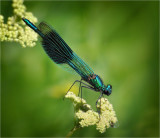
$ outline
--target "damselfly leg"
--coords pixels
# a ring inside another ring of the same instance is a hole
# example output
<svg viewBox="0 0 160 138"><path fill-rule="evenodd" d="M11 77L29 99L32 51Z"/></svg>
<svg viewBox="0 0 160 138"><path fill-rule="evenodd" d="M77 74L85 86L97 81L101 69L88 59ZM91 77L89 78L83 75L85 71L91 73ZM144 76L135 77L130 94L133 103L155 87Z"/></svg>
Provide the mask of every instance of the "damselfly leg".
<svg viewBox="0 0 160 138"><path fill-rule="evenodd" d="M85 86L92 87L87 84L83 82L82 83L82 79L80 80L78 80L74 81L74 82L69 89L65 95L67 95L68 91L69 92L76 82L79 82L79 84L80 82L78 97L81 92L81 98L82 98L81 85L82 84L87 85ZM64 101L65 96L63 99Z"/></svg>
<svg viewBox="0 0 160 138"><path fill-rule="evenodd" d="M103 97L103 93L102 91L99 97L96 102L96 105L97 111L99 115L99 119L100 119L101 107L101 98ZM81 94L82 96L82 88L86 88L90 89L94 91L97 91L94 89L95 88L86 84L85 85L87 86L81 86ZM100 108L97 107L98 102L100 99ZM82 98L83 97L81 97L81 98Z"/></svg>
<svg viewBox="0 0 160 138"><path fill-rule="evenodd" d="M87 88L95 91L95 89L91 86L88 85L88 84L82 83L86 85L87 86L81 86L81 92L80 90L81 94L81 99L82 97L82 88Z"/></svg>
<svg viewBox="0 0 160 138"><path fill-rule="evenodd" d="M76 82L82 82L78 80L75 80L74 82L69 89L65 95L69 94L68 93L74 85ZM64 95L63 99L63 101L65 97Z"/></svg>
<svg viewBox="0 0 160 138"><path fill-rule="evenodd" d="M102 91L99 97L96 102L96 105L97 111L99 114L100 116L101 110L101 97L103 97L103 93ZM98 109L97 105L99 100L100 98L100 108Z"/></svg>
<svg viewBox="0 0 160 138"><path fill-rule="evenodd" d="M78 80L74 81L74 82L69 89L66 94L68 93L75 84L77 82L81 83L80 84L79 86L79 90L78 97L81 93L81 100L82 98L82 88L86 88L90 89L94 91L96 91L95 88L83 82L82 83L82 79L80 80ZM101 109L101 99L103 96L103 92L101 92L99 98L97 99L96 104L97 112L99 113L99 117L100 117ZM100 99L100 108L97 107L98 102ZM83 83L83 87L82 85ZM63 97L63 99L64 99L64 98Z"/></svg>
<svg viewBox="0 0 160 138"><path fill-rule="evenodd" d="M82 78L81 78L79 87L78 98L80 93L81 93L81 97L82 97L82 93L80 92L81 90L81 86Z"/></svg>

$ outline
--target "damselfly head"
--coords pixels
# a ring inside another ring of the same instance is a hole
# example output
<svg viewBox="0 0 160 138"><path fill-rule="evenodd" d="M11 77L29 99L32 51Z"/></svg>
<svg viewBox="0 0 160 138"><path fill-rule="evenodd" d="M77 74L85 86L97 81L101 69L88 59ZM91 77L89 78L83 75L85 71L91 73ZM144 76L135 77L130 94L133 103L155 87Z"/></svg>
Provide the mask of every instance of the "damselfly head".
<svg viewBox="0 0 160 138"><path fill-rule="evenodd" d="M108 96L112 93L112 85L108 84L109 85L105 86L103 93Z"/></svg>

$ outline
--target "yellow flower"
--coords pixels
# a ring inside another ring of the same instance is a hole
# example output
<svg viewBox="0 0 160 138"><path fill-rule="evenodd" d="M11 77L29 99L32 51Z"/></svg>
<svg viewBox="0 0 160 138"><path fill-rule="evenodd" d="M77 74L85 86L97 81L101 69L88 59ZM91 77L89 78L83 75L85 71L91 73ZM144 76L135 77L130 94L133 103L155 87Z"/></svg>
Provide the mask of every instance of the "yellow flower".
<svg viewBox="0 0 160 138"><path fill-rule="evenodd" d="M118 121L114 109L113 111L113 107L106 98L102 98L98 100L98 103L97 108L99 108L101 112L99 113L94 111L89 104L87 104L85 100L78 97L72 92L68 92L65 97L66 98L70 99L73 103L75 111L75 116L79 122L75 124L77 124L80 125L76 127L85 127L93 125L96 125L96 129L100 132L103 133L107 130L105 129L108 128L112 126Z"/></svg>
<svg viewBox="0 0 160 138"><path fill-rule="evenodd" d="M1 14L0 17L0 37L0 41L13 41L18 42L23 46L21 47L25 47L27 46L31 47L35 46L36 43L35 43L38 39L37 40L38 35L32 30L28 27L24 25L26 24L22 21L22 17L24 17L28 19L32 22L35 23L37 22L37 18L33 16L34 15L30 12L26 12L26 8L23 4L23 0L13 0L13 5L12 3L13 11L14 15L12 17L8 17L7 23L5 25L4 20L4 18Z"/></svg>

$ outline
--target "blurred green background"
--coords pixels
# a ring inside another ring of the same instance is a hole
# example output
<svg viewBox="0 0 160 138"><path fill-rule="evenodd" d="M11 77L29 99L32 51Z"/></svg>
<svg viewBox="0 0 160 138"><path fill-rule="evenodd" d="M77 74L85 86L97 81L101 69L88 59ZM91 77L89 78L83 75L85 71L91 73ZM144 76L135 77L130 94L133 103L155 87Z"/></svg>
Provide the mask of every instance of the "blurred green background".
<svg viewBox="0 0 160 138"><path fill-rule="evenodd" d="M159 5L159 1L118 1L111 2L109 1L98 2L94 1L87 2L65 1L26 1L23 3L27 6L27 11L31 11L38 19L39 22L44 21L53 26L72 49L93 69L95 73L101 76L105 84L111 83L113 87L113 93L108 97L106 96L113 105L119 121L119 128L109 128L106 132L102 134L97 131L94 126L77 130L73 135L75 137L132 137L158 137L159 133L159 93L158 89L159 85L158 80L159 79L158 72L159 62L158 58L159 48L159 16L158 12ZM1 46L1 132L3 137L65 137L74 124L74 112L72 103L67 100L63 101L62 98L75 79L80 79L79 75L73 75L60 68L49 59L42 48L39 41L34 48L22 48L19 44L15 43L3 42ZM99 93L84 89L83 94L84 99L95 108L95 103L99 95ZM11 1L1 1L1 14L6 18L12 15ZM79 90L75 89L73 90L75 93Z"/></svg>

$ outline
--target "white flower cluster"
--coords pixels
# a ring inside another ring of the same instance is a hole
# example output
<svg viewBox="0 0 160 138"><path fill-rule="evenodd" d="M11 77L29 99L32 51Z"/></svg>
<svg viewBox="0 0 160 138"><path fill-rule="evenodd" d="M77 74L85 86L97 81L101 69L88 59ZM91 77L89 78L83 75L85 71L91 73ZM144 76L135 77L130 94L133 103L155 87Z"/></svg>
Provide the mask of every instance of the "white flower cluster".
<svg viewBox="0 0 160 138"><path fill-rule="evenodd" d="M37 22L37 18L33 16L34 15L30 12L26 12L26 8L23 4L23 0L13 0L13 2L12 6L14 10L13 11L14 15L12 17L8 17L8 20L6 24L4 22L4 18L1 14L0 17L0 41L13 41L18 42L24 47L28 46L31 47L35 46L36 43L34 43L38 40L37 37L38 35L32 30L27 26L25 24L22 20L22 17L24 17L28 19L32 22L35 23Z"/></svg>
<svg viewBox="0 0 160 138"><path fill-rule="evenodd" d="M97 105L101 112L100 116L100 120L97 125L97 129L102 133L105 132L106 128L109 128L111 125L113 128L114 124L118 123L118 121L114 110L112 104L110 104L108 100L106 98L102 98L98 101L98 105Z"/></svg>
<svg viewBox="0 0 160 138"><path fill-rule="evenodd" d="M78 97L72 92L68 92L66 96L64 97L70 99L73 103L75 110L75 116L78 120L79 122L77 123L81 126L79 127L84 127L92 125L96 125L96 129L100 132L103 133L107 130L105 129L111 127L109 126L114 126L114 124L118 121L114 110L113 109L112 104L110 104L108 100L106 98L102 98L98 101L98 105L97 106L100 110L101 111L100 114L94 111L93 110L90 105L87 104L85 100Z"/></svg>

